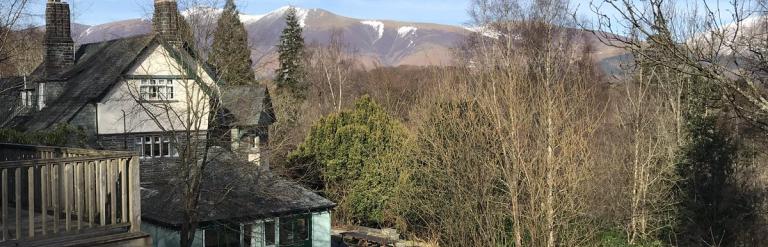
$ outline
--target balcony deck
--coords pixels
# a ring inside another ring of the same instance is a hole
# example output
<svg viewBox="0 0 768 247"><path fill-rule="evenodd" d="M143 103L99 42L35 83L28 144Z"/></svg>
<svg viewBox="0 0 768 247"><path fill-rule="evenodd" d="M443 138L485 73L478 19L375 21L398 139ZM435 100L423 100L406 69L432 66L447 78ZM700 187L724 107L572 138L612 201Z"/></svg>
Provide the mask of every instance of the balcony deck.
<svg viewBox="0 0 768 247"><path fill-rule="evenodd" d="M0 246L142 246L151 243L147 234L140 232L140 208L139 167L138 158L134 153L6 144L0 144L0 207Z"/></svg>

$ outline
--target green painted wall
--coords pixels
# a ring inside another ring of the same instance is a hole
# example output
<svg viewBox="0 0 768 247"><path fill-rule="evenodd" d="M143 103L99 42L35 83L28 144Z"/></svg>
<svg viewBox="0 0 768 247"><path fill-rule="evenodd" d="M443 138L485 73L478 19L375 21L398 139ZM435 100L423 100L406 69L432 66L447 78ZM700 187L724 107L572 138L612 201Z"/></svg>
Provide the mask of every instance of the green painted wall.
<svg viewBox="0 0 768 247"><path fill-rule="evenodd" d="M311 219L312 222L311 227L311 231L312 247L331 247L331 217L330 212L323 212L319 213L312 214Z"/></svg>
<svg viewBox="0 0 768 247"><path fill-rule="evenodd" d="M154 247L180 247L180 234L176 231L154 225L146 222L142 222L141 229L142 231L151 235ZM195 235L195 239L193 242L193 247L203 247L203 241L204 233L202 230L198 230Z"/></svg>

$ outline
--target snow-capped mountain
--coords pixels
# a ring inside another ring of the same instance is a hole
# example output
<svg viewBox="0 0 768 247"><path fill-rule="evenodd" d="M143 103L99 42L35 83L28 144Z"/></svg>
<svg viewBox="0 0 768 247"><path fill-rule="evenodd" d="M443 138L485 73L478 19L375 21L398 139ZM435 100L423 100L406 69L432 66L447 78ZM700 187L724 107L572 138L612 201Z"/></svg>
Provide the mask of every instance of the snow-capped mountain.
<svg viewBox="0 0 768 247"><path fill-rule="evenodd" d="M765 47L767 33L765 28L768 28L768 16L755 14L743 19L739 21L728 23L719 27L715 27L710 30L694 34L691 38L687 40L687 44L694 48L702 49L711 55L726 56L734 55L738 56L745 52L750 53L750 49L757 47Z"/></svg>
<svg viewBox="0 0 768 247"><path fill-rule="evenodd" d="M341 16L322 9L302 9L297 9L300 23L304 28L304 35L307 44L327 44L333 33L341 33L349 51L354 51L359 55L361 63L367 67L411 65L417 66L436 65L440 66L453 64L452 49L468 38L473 33L478 33L491 38L498 38L499 34L485 28L475 28L425 23L413 23L385 20L358 19ZM240 17L248 32L256 69L261 74L269 74L276 66L275 48L285 24L284 20L288 7L283 7L268 13L254 15L241 12ZM73 34L77 43L88 43L147 33L151 31L151 19L133 19L88 27ZM183 11L182 15L195 27L209 30L216 27L215 22L223 10L207 7L195 7Z"/></svg>

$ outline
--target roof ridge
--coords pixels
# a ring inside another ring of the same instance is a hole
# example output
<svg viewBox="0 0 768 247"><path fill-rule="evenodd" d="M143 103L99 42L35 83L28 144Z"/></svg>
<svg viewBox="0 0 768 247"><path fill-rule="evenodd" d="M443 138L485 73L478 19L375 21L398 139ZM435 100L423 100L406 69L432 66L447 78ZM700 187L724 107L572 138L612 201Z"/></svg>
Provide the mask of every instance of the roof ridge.
<svg viewBox="0 0 768 247"><path fill-rule="evenodd" d="M83 46L100 44L112 42L131 39L137 39L141 38L152 37L154 38L156 35L155 33L148 33L144 34L139 34L123 37L116 38L112 39L99 41L97 42L83 43L79 44L79 46Z"/></svg>

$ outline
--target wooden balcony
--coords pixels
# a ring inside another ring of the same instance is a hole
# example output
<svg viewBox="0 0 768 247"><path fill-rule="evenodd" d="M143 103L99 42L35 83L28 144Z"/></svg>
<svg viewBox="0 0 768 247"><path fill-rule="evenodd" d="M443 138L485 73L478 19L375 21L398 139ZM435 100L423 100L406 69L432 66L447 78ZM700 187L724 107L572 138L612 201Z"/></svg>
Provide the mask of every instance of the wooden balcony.
<svg viewBox="0 0 768 247"><path fill-rule="evenodd" d="M141 219L139 167L139 160L135 153L124 152L6 144L0 144L0 204L3 208L0 212L0 246L141 246L151 244L147 234L140 232Z"/></svg>

